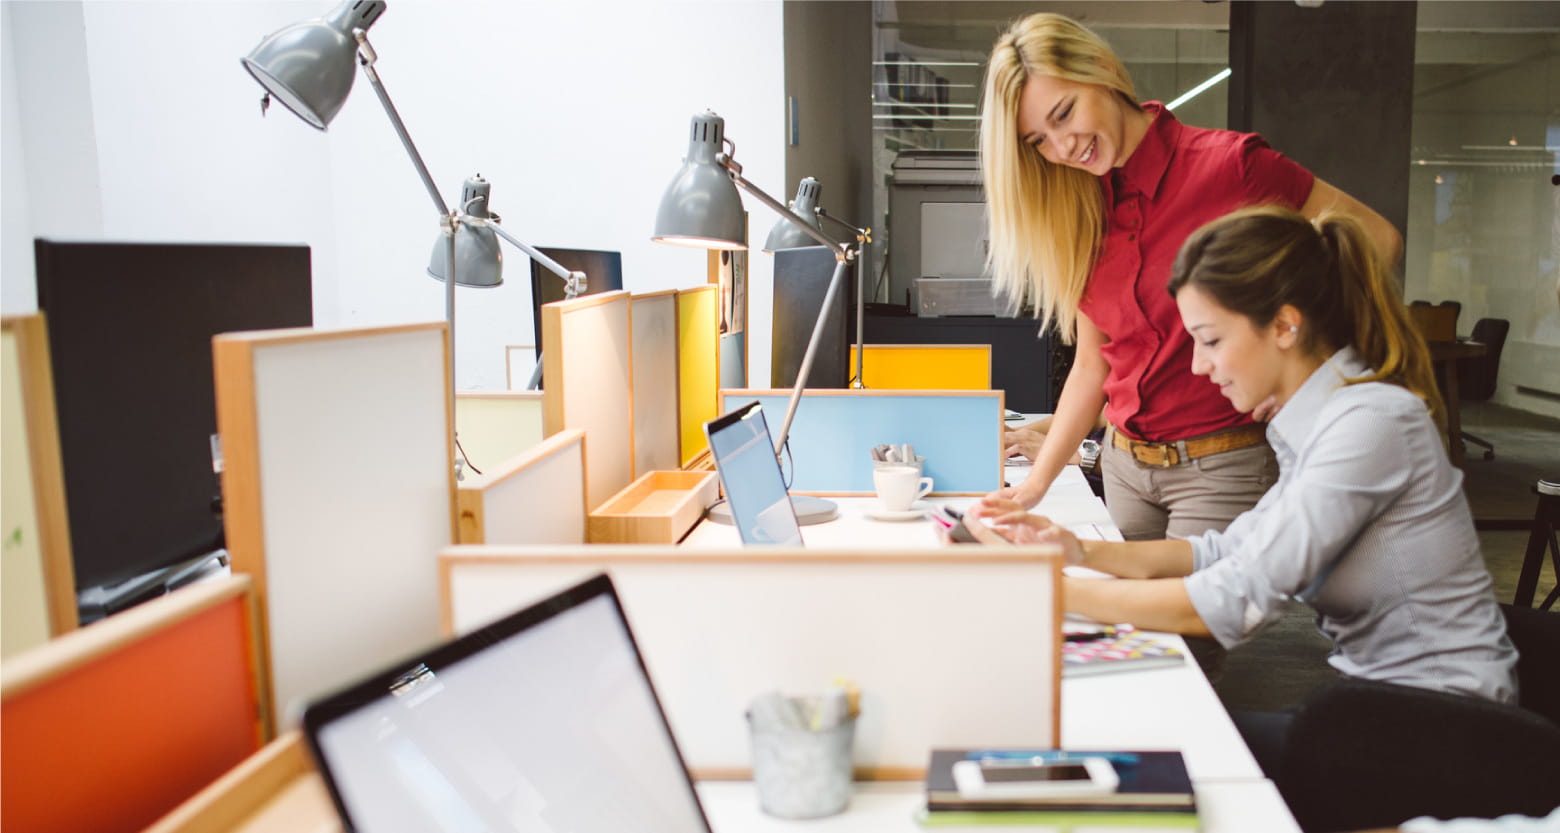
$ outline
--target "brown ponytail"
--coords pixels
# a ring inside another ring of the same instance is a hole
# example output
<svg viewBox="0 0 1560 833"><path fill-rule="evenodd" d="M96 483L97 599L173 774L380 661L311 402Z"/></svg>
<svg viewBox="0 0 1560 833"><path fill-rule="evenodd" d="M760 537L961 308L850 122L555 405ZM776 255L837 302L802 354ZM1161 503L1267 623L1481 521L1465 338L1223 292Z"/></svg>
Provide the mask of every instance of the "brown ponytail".
<svg viewBox="0 0 1560 833"><path fill-rule="evenodd" d="M1349 384L1380 381L1402 386L1423 399L1437 425L1444 427L1444 407L1434 381L1427 343L1409 319L1397 286L1380 261L1362 226L1351 216L1327 211L1313 223L1295 211L1274 206L1241 210L1207 224L1189 237L1177 257L1168 288L1172 296L1191 283L1225 308L1249 318L1258 328L1269 324L1286 303L1300 311L1304 319L1299 344L1306 351L1324 357L1345 346L1352 346L1374 373L1348 380Z"/></svg>

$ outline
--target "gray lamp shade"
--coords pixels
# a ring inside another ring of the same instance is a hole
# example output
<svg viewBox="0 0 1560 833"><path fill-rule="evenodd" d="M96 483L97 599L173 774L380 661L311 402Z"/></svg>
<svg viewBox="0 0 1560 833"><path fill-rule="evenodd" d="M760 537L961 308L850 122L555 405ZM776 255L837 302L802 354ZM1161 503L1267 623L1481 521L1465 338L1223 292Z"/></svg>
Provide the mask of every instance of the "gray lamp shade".
<svg viewBox="0 0 1560 833"><path fill-rule="evenodd" d="M683 165L661 198L652 239L658 242L712 249L746 250L746 223L740 196L732 179L715 158L722 146L724 119L711 112L692 116L688 150Z"/></svg>
<svg viewBox="0 0 1560 833"><path fill-rule="evenodd" d="M781 250L819 245L818 241L806 233L791 217L781 216L770 231L763 247L763 252L770 253ZM818 214L822 186L815 178L807 177L801 181L795 198L790 207L793 213L806 220L808 225L821 233L821 226Z"/></svg>
<svg viewBox="0 0 1560 833"><path fill-rule="evenodd" d="M385 0L345 0L327 16L290 25L265 38L242 62L251 75L275 98L314 127L324 130L340 109L350 91L355 76L357 44L352 30L369 28L385 9Z"/></svg>
<svg viewBox="0 0 1560 833"><path fill-rule="evenodd" d="M463 223L457 227L455 238L455 270L457 286L487 288L502 285L502 254L498 237L491 228ZM465 180L461 200L462 211L470 216L486 219L491 217L489 206L490 183L478 175ZM445 280L448 260L445 235L440 234L431 251L428 274L441 281Z"/></svg>

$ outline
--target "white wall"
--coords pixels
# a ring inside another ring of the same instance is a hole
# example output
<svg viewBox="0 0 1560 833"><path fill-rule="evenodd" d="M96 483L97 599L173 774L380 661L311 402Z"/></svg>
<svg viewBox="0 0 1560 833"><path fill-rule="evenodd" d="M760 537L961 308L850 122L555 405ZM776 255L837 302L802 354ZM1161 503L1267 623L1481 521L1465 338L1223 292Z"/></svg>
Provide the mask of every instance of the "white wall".
<svg viewBox="0 0 1560 833"><path fill-rule="evenodd" d="M316 322L328 326L440 319L444 314L443 287L424 272L440 227L434 207L364 76L326 134L315 131L278 104L260 118L260 89L238 62L265 35L293 21L326 13L331 2L149 2L8 2L5 53L5 310L23 311L33 306L30 237L35 234L72 239L307 242L313 249ZM462 180L478 171L493 183L492 206L512 233L533 245L620 250L626 287L638 291L691 286L706 280L704 253L649 242L656 205L686 149L687 118L707 108L723 115L749 178L776 195L784 191L782 19L779 0L669 0L585 2L483 2L479 0L394 0L368 34L380 57L377 70L447 202L457 199ZM505 247L506 285L494 290L460 289L457 306L457 384L464 389L503 389L505 344L532 344L529 270L523 254ZM750 364L768 378L771 262L756 252L752 258ZM39 196L59 175L70 179L79 214ZM773 221L762 206L748 206L759 234ZM12 112L20 116L22 154L12 154ZM24 183L27 206L15 212L14 176ZM25 266L11 255L17 245L28 250ZM13 229L13 213L31 222Z"/></svg>

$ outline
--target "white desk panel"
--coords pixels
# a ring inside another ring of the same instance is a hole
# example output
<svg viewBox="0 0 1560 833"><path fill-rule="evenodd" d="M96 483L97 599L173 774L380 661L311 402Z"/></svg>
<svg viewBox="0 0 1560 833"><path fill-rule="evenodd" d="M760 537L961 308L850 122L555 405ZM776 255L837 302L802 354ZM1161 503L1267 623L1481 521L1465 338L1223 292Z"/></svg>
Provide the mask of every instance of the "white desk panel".
<svg viewBox="0 0 1560 833"><path fill-rule="evenodd" d="M929 830L957 832L1009 830L1019 833L1038 832L1049 828L1025 826L992 826L923 828L913 818L924 799L920 782L881 782L857 783L848 809L834 816L804 821L778 819L764 813L759 806L756 790L751 782L700 781L696 788L714 833L791 833L804 825L809 833L922 833ZM1195 785L1202 833L1299 833L1298 827L1271 781L1257 780L1199 782Z"/></svg>

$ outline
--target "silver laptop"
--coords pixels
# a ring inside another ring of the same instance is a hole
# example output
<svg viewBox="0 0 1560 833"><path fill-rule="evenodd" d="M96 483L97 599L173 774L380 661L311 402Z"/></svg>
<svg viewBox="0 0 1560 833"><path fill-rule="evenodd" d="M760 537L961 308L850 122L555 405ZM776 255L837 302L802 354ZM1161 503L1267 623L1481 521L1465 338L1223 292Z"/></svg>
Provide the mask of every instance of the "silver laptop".
<svg viewBox="0 0 1560 833"><path fill-rule="evenodd" d="M346 830L362 833L507 833L511 831L571 833L686 833L711 831L609 578L600 575L474 632L397 665L307 707L303 720L307 739Z"/></svg>
<svg viewBox="0 0 1560 833"><path fill-rule="evenodd" d="M705 427L720 481L743 545L803 545L800 527L782 475L761 405L756 401L707 423Z"/></svg>

